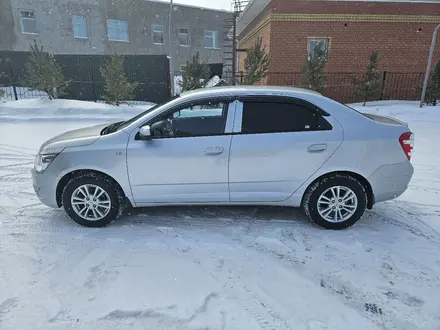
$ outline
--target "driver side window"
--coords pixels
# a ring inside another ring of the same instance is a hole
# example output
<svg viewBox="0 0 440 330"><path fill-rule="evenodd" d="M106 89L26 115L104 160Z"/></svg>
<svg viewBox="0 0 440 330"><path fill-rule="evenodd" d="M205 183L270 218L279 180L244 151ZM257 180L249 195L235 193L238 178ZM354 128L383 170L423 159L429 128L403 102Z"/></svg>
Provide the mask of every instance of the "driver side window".
<svg viewBox="0 0 440 330"><path fill-rule="evenodd" d="M153 138L172 138L220 135L224 134L226 122L228 102L208 101L202 102L194 102L172 112L164 119L151 124L151 132Z"/></svg>

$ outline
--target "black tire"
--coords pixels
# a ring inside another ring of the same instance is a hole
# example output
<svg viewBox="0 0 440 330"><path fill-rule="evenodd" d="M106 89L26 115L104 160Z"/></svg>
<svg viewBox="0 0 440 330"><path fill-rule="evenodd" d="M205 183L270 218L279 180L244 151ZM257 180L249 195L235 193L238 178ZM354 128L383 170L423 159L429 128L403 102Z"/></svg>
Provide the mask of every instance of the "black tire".
<svg viewBox="0 0 440 330"><path fill-rule="evenodd" d="M309 219L311 220L319 226L328 229L339 230L348 228L354 224L361 218L365 211L367 203L367 195L364 186L357 180L349 175L339 174L334 174L319 180L310 186L307 191L304 198L303 205L304 210ZM321 216L318 210L318 201L320 196L328 189L335 186L342 186L351 189L357 198L357 207L351 217L341 222L330 222Z"/></svg>
<svg viewBox="0 0 440 330"><path fill-rule="evenodd" d="M90 227L102 227L106 226L118 218L123 212L125 205L124 193L122 191L113 180L98 174L89 172L90 173L84 173L74 177L68 182L63 191L62 198L63 205L66 212L75 222L83 226ZM75 190L85 184L90 184L98 186L106 192L110 198L111 204L110 210L106 216L99 220L91 221L83 218L76 213L73 208L71 202L71 197Z"/></svg>

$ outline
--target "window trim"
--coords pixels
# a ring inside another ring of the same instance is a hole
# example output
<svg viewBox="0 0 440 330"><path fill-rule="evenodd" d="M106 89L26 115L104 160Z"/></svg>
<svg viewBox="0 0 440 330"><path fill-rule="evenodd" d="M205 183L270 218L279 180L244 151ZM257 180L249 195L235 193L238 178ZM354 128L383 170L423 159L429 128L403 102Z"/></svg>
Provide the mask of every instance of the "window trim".
<svg viewBox="0 0 440 330"><path fill-rule="evenodd" d="M190 38L189 27L185 26L180 26L179 29L178 37L179 41L179 46L182 47L190 47L191 45ZM181 35L185 35L187 38L188 44L184 45L180 43L180 37ZM187 31L187 33L186 34L182 33L181 34L181 29L186 29Z"/></svg>
<svg viewBox="0 0 440 330"><path fill-rule="evenodd" d="M87 20L86 16L82 15L71 15L72 29L73 37L76 39L89 39L89 32L88 27ZM75 17L80 17L84 18L85 28L85 32L86 30L87 36L85 37L79 36L75 36L74 30L75 32L73 21L74 16Z"/></svg>
<svg viewBox="0 0 440 330"><path fill-rule="evenodd" d="M226 136L234 134L228 131L228 125L230 125L232 130L232 124L235 118L236 104L234 97L210 97L208 98L201 98L201 99L185 101L170 108L153 117L139 125L137 129L138 130L142 127L147 125L151 125L158 121L163 120L173 113L178 110L196 103L198 104L210 102L224 102L227 110L223 109L223 111L226 111L226 118L225 125L223 130L224 132L220 134L213 134L201 135L189 137L157 137L159 138L152 137L153 140L179 138L177 139L192 138L204 137L217 136ZM141 140L139 137L139 130L135 135L135 140Z"/></svg>
<svg viewBox="0 0 440 330"><path fill-rule="evenodd" d="M22 34L31 35L39 35L37 24L36 15L35 10L31 9L18 9L18 13L20 25L21 32ZM24 30L22 20L34 20L35 22L36 32L24 32ZM21 12L31 12L34 14L34 18L29 18L23 17L21 16Z"/></svg>
<svg viewBox="0 0 440 330"><path fill-rule="evenodd" d="M306 100L294 97L286 96L282 96L264 95L262 96L241 96L237 97L238 103L236 112L236 116L234 124L233 135L249 135L272 134L297 133L321 132L330 131L334 130L334 125L329 121L324 118L331 115L312 103ZM332 129L311 130L297 131L295 130L279 132L270 132L252 133L242 132L243 117L244 107L244 102L253 102L276 103L284 103L301 106L310 111L323 118L329 125Z"/></svg>
<svg viewBox="0 0 440 330"><path fill-rule="evenodd" d="M204 30L204 47L205 49L220 50L219 44L219 40L218 40L220 35L219 31L213 30ZM210 32L214 33L215 36L216 34L216 38L212 37L213 39L213 46L215 47L207 47L205 43L206 37L206 32ZM214 46L217 44L217 47Z"/></svg>
<svg viewBox="0 0 440 330"><path fill-rule="evenodd" d="M254 95L249 96L238 96L237 99L239 102L243 103L243 101L252 102L256 102L260 101L278 103L290 103L297 104L325 117L330 116L330 114L321 108L307 100L291 96L266 95L260 95L258 96Z"/></svg>
<svg viewBox="0 0 440 330"><path fill-rule="evenodd" d="M156 45L165 45L165 40L164 25L162 24L157 23L153 23L152 26L152 33L153 43ZM154 37L155 33L162 33L162 38L163 42L161 43L159 43L155 42ZM159 31L155 30L155 26L160 26L162 27L162 31Z"/></svg>
<svg viewBox="0 0 440 330"><path fill-rule="evenodd" d="M124 42L130 42L129 29L128 20L124 20L108 18L106 19L107 27L107 38L109 41ZM127 38L126 40L122 39L111 39L109 33L109 23L110 21L115 22L126 22L127 24Z"/></svg>

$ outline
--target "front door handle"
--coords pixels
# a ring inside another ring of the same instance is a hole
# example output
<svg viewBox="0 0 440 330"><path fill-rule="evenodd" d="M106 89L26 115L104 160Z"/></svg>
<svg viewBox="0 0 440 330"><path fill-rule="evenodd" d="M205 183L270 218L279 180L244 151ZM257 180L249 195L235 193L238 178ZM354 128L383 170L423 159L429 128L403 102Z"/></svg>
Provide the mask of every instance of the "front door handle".
<svg viewBox="0 0 440 330"><path fill-rule="evenodd" d="M210 147L205 150L205 154L208 155L217 155L223 153L224 149L221 147Z"/></svg>
<svg viewBox="0 0 440 330"><path fill-rule="evenodd" d="M314 144L308 147L308 152L311 153L316 153L325 151L327 148L327 144Z"/></svg>

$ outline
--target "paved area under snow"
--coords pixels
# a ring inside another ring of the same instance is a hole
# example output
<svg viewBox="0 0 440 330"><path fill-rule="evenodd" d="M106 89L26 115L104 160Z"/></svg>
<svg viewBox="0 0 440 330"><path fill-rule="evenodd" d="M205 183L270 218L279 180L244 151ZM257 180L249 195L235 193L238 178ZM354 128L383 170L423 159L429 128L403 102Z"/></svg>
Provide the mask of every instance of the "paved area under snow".
<svg viewBox="0 0 440 330"><path fill-rule="evenodd" d="M379 204L351 229L337 232L323 230L311 224L299 210L270 207L241 207L153 208L126 215L111 226L103 229L80 228L60 210L49 209L39 203L33 192L29 173L37 148L47 138L66 130L127 117L140 111L136 108L119 109L101 105L70 101L42 101L26 100L0 104L0 329L291 329L298 330L387 329L440 329L440 152L438 146L440 126L440 107L419 110L414 103L387 102L361 110L394 116L409 123L416 136L416 150L413 160L416 172L409 190L397 200Z"/></svg>

